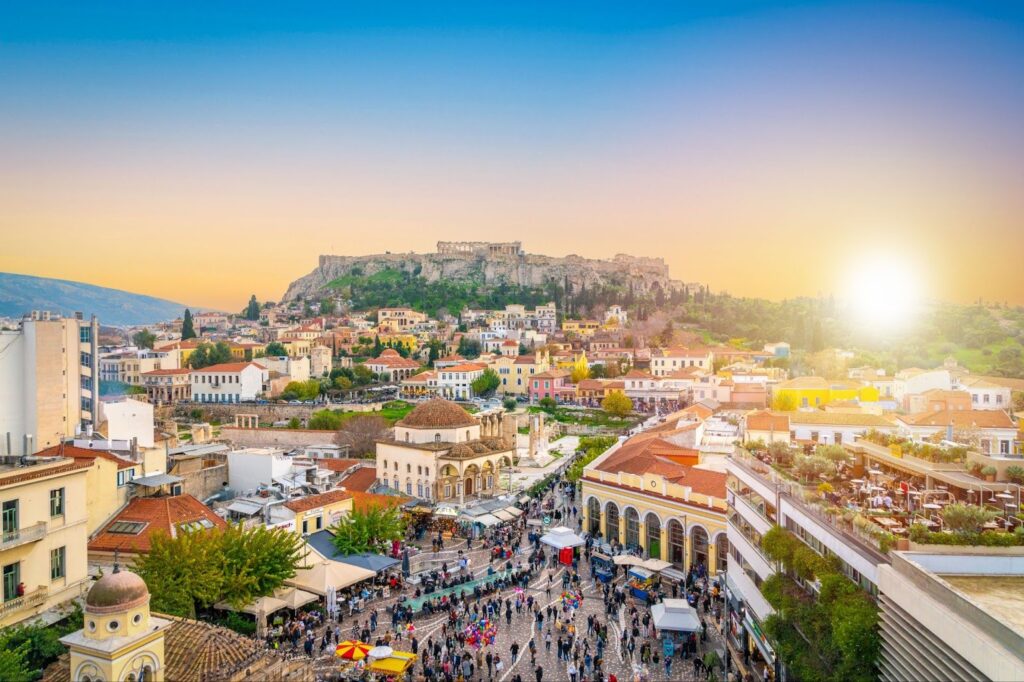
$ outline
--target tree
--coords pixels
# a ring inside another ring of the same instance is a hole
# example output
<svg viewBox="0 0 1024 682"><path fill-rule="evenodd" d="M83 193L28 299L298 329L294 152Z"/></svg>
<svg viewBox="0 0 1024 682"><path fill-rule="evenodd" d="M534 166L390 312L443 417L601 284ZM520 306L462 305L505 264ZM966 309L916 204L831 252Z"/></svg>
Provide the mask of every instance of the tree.
<svg viewBox="0 0 1024 682"><path fill-rule="evenodd" d="M155 611L194 619L197 606L209 606L219 601L227 601L238 608L258 597L270 595L301 568L304 546L300 536L286 529L258 526L246 528L240 525L206 531L180 531L173 539L165 533L156 533L152 539L150 553L137 557L133 569L145 580L151 595L151 607Z"/></svg>
<svg viewBox="0 0 1024 682"><path fill-rule="evenodd" d="M293 417L288 420L286 428L294 430L301 428L301 420L297 417Z"/></svg>
<svg viewBox="0 0 1024 682"><path fill-rule="evenodd" d="M458 354L467 359L476 359L481 353L481 349L479 341L474 340L462 335L457 350Z"/></svg>
<svg viewBox="0 0 1024 682"><path fill-rule="evenodd" d="M284 357L288 356L287 350L282 343L275 341L268 344L265 349L265 357Z"/></svg>
<svg viewBox="0 0 1024 682"><path fill-rule="evenodd" d="M518 404L515 398L511 397L507 397L502 401L503 408L507 411L512 411L517 408Z"/></svg>
<svg viewBox="0 0 1024 682"><path fill-rule="evenodd" d="M270 595L296 574L297 569L302 565L306 544L298 534L283 528L268 528L261 526L246 528L239 524L232 524L219 533L217 537L223 563L223 581L220 598L238 608L260 597Z"/></svg>
<svg viewBox="0 0 1024 682"><path fill-rule="evenodd" d="M332 542L339 553L346 555L357 554L365 552L376 552L387 551L388 546L392 541L404 539L406 523L398 510L393 507L370 506L364 510L355 510L343 517L331 529L334 535Z"/></svg>
<svg viewBox="0 0 1024 682"><path fill-rule="evenodd" d="M795 469L802 479L807 480L818 477L822 475L830 476L835 473L835 465L827 459L817 456L801 456L796 458L795 463Z"/></svg>
<svg viewBox="0 0 1024 682"><path fill-rule="evenodd" d="M675 333L672 321L669 320L659 336L660 345L664 347L670 346L674 338Z"/></svg>
<svg viewBox="0 0 1024 682"><path fill-rule="evenodd" d="M1013 408L1014 412L1024 412L1024 390L1019 391L1012 391L1012 398Z"/></svg>
<svg viewBox="0 0 1024 682"><path fill-rule="evenodd" d="M775 411L785 412L794 411L797 409L797 401L795 396L792 393L786 392L777 394L773 397L772 404L772 409Z"/></svg>
<svg viewBox="0 0 1024 682"><path fill-rule="evenodd" d="M376 441L385 438L390 428L388 421L377 415L357 415L345 421L341 428L343 432L347 434L351 440L351 450L353 455L360 456L374 453Z"/></svg>
<svg viewBox="0 0 1024 682"><path fill-rule="evenodd" d="M133 344L138 348L142 348L153 349L156 338L155 334L154 334L145 328L134 334L132 337Z"/></svg>
<svg viewBox="0 0 1024 682"><path fill-rule="evenodd" d="M435 362L440 358L441 342L440 340L433 339L428 342L428 365L433 367Z"/></svg>
<svg viewBox="0 0 1024 682"><path fill-rule="evenodd" d="M342 417L339 413L325 409L313 413L308 422L308 428L316 430L339 430L343 421Z"/></svg>
<svg viewBox="0 0 1024 682"><path fill-rule="evenodd" d="M574 383L578 383L583 380L589 378L591 374L591 369L586 365L585 364L573 368L570 373L570 380Z"/></svg>
<svg viewBox="0 0 1024 682"><path fill-rule="evenodd" d="M300 400L307 401L316 399L320 395L321 389L321 385L319 381L315 379L310 379L305 381L293 381L288 383L281 395L282 400Z"/></svg>
<svg viewBox="0 0 1024 682"><path fill-rule="evenodd" d="M372 382L375 378L375 374L369 368L361 364L356 366L353 368L354 384L358 386L364 386Z"/></svg>
<svg viewBox="0 0 1024 682"><path fill-rule="evenodd" d="M599 363L594 365L589 368L589 378L596 379L606 378L606 365L602 363Z"/></svg>
<svg viewBox="0 0 1024 682"><path fill-rule="evenodd" d="M500 379L493 369L487 367L482 374L471 382L471 387L474 393L479 396L488 396L494 393L500 384Z"/></svg>
<svg viewBox="0 0 1024 682"><path fill-rule="evenodd" d="M186 340L196 338L197 335L194 329L192 315L189 309L185 309L182 326L181 335L181 340Z"/></svg>
<svg viewBox="0 0 1024 682"><path fill-rule="evenodd" d="M823 458L833 463L833 465L847 464L851 459L850 454L840 445L834 443L829 445L817 445L814 451L815 456Z"/></svg>
<svg viewBox="0 0 1024 682"><path fill-rule="evenodd" d="M557 407L557 402L553 398L549 397L545 397L539 400L539 407L544 410L550 413L553 413Z"/></svg>
<svg viewBox="0 0 1024 682"><path fill-rule="evenodd" d="M15 628L7 628L0 631L0 679L7 680L31 680L34 676L27 663L27 659L30 646L28 642L15 643Z"/></svg>
<svg viewBox="0 0 1024 682"><path fill-rule="evenodd" d="M333 299L325 298L320 301L319 311L321 315L333 315L335 311L335 303Z"/></svg>
<svg viewBox="0 0 1024 682"><path fill-rule="evenodd" d="M194 369L200 369L214 365L226 363L230 362L233 358L230 347L225 341L221 341L214 344L204 343L200 343L194 351L189 355L188 362L189 366Z"/></svg>
<svg viewBox="0 0 1024 682"><path fill-rule="evenodd" d="M978 506L958 503L946 505L942 512L942 516L944 528L959 533L975 533L980 532L983 525L996 517L997 513Z"/></svg>
<svg viewBox="0 0 1024 682"><path fill-rule="evenodd" d="M601 408L610 415L621 418L628 416L633 411L633 404L631 399L622 391L615 390L608 393L601 403Z"/></svg>
<svg viewBox="0 0 1024 682"><path fill-rule="evenodd" d="M260 307L254 294L253 293L244 312L245 319L252 321L259 320L260 314Z"/></svg>
<svg viewBox="0 0 1024 682"><path fill-rule="evenodd" d="M342 390L347 390L351 389L353 384L351 379L347 377L342 375L338 375L333 379L332 384L335 389Z"/></svg>
<svg viewBox="0 0 1024 682"><path fill-rule="evenodd" d="M196 531L180 533L173 538L163 532L158 532L152 537L150 551L137 557L133 569L147 583L151 596L151 607L153 611L195 619L197 605L208 606L217 602L222 594L221 588L224 577L219 545L213 532Z"/></svg>

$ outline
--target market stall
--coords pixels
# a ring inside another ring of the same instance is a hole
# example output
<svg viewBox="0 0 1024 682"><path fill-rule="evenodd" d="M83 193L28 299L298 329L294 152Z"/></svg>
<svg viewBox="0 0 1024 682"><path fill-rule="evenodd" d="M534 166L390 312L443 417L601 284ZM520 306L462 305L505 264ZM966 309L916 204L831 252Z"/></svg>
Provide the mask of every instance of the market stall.
<svg viewBox="0 0 1024 682"><path fill-rule="evenodd" d="M396 651L391 651L390 655L378 658L373 656L375 650L371 650L367 660L366 671L395 677L400 680L407 679L417 659L417 655L410 652Z"/></svg>
<svg viewBox="0 0 1024 682"><path fill-rule="evenodd" d="M639 566L633 566L629 571L627 577L627 585L634 597L646 601L651 601L651 597L657 586L657 578L654 572Z"/></svg>
<svg viewBox="0 0 1024 682"><path fill-rule="evenodd" d="M615 565L611 556L606 554L597 552L592 555L592 562L594 574L602 583L607 583L611 581L615 573Z"/></svg>
<svg viewBox="0 0 1024 682"><path fill-rule="evenodd" d="M661 602L651 606L651 612L655 628L661 633L662 631L679 632L697 632L701 630L700 619L696 610L683 599L666 599Z"/></svg>
<svg viewBox="0 0 1024 682"><path fill-rule="evenodd" d="M572 564L574 553L574 548L584 545L586 541L567 527L560 526L552 529L540 538L540 542L552 547L558 551L559 562L565 565Z"/></svg>

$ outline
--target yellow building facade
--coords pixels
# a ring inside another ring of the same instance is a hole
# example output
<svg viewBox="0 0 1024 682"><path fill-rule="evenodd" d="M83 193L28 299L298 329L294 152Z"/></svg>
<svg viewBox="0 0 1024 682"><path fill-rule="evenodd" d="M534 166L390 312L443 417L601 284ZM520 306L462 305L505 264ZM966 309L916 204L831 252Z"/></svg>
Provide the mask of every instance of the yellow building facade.
<svg viewBox="0 0 1024 682"><path fill-rule="evenodd" d="M613 473L596 470L587 470L582 480L583 530L608 540L614 539L629 549L638 548L644 556L670 561L676 569L685 572L692 567L702 563L712 575L725 568L728 551L726 535L726 500L695 492L686 486L673 483L661 476L650 473L640 475L621 472Z"/></svg>
<svg viewBox="0 0 1024 682"><path fill-rule="evenodd" d="M69 669L71 680L78 682L159 682L165 680L165 632L171 625L171 621L151 616L149 607L150 597L146 584L138 575L121 569L115 564L113 572L101 578L90 588L85 601L83 629L60 638L69 649Z"/></svg>
<svg viewBox="0 0 1024 682"><path fill-rule="evenodd" d="M856 381L830 381L820 377L807 376L809 377L799 377L777 385L773 391L773 408L779 410L792 410L811 407L819 407L832 402L841 401L875 402L879 401L879 391L874 385Z"/></svg>
<svg viewBox="0 0 1024 682"><path fill-rule="evenodd" d="M87 582L87 490L86 479L90 464L67 458L55 459L27 466L0 466L0 505L2 509L3 533L0 543L0 565L3 577L2 602L0 606L0 628L18 623L80 596Z"/></svg>

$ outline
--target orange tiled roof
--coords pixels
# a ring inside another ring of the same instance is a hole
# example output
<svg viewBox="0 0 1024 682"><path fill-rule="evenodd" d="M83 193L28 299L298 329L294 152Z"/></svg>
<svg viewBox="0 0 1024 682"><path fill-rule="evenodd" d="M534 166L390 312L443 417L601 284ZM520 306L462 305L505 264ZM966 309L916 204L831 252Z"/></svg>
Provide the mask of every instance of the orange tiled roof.
<svg viewBox="0 0 1024 682"><path fill-rule="evenodd" d="M361 467L342 480L339 484L345 487L348 492L353 493L364 493L370 489L377 480L375 467Z"/></svg>
<svg viewBox="0 0 1024 682"><path fill-rule="evenodd" d="M109 520L88 545L89 551L113 551L118 550L130 553L144 553L149 551L153 537L156 533L163 532L174 538L179 531L179 524L208 520L214 527L225 528L227 523L192 495L181 495L171 497L138 497L131 500L126 507ZM110 533L109 529L112 524L119 521L146 523L145 527L137 534Z"/></svg>
<svg viewBox="0 0 1024 682"><path fill-rule="evenodd" d="M789 433L789 419L788 415L782 414L775 414L767 410L761 410L746 414L746 429L749 431L777 431L783 433Z"/></svg>
<svg viewBox="0 0 1024 682"><path fill-rule="evenodd" d="M343 472L352 467L368 461L369 460L355 459L323 458L314 458L315 463L320 467L335 472Z"/></svg>
<svg viewBox="0 0 1024 682"><path fill-rule="evenodd" d="M992 428L1015 429L1014 425L1007 413L1001 410L940 410L919 415L905 415L897 418L908 424L919 426L946 426L951 424L958 428Z"/></svg>
<svg viewBox="0 0 1024 682"><path fill-rule="evenodd" d="M185 375L189 374L191 370L187 368L177 368L173 369L159 369L141 373L141 376L155 376L178 375Z"/></svg>
<svg viewBox="0 0 1024 682"><path fill-rule="evenodd" d="M286 501L283 506L295 512L304 512L353 498L351 494L344 490L336 489L322 494L312 495L297 499Z"/></svg>
<svg viewBox="0 0 1024 682"><path fill-rule="evenodd" d="M483 364L468 362L442 369L446 372L471 372L486 369L487 366Z"/></svg>
<svg viewBox="0 0 1024 682"><path fill-rule="evenodd" d="M52 446L37 453L37 456L46 457L61 456L77 459L86 459L91 460L100 458L115 462L119 469L125 469L137 466L134 462L125 459L105 450L85 448L64 444L63 447L59 445Z"/></svg>
<svg viewBox="0 0 1024 682"><path fill-rule="evenodd" d="M382 495L359 491L350 491L353 499L353 509L356 511L365 511L371 508L392 507L397 507L413 498L403 495Z"/></svg>
<svg viewBox="0 0 1024 682"><path fill-rule="evenodd" d="M601 464L597 469L610 473L622 472L635 475L652 474L664 477L671 482L690 487L694 492L724 499L726 486L726 474L697 468L672 461L672 456L691 457L694 450L681 447L659 438L648 438L628 441L617 451Z"/></svg>

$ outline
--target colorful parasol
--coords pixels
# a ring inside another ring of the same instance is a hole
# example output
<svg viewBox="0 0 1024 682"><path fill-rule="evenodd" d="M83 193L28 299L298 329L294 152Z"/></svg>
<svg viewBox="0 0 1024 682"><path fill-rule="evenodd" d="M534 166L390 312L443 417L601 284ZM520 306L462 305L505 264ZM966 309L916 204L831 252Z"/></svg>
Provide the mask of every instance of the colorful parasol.
<svg viewBox="0 0 1024 682"><path fill-rule="evenodd" d="M370 645L357 641L344 641L337 645L335 656L341 658L356 661L361 660L367 656L372 647Z"/></svg>
<svg viewBox="0 0 1024 682"><path fill-rule="evenodd" d="M577 609L581 606L583 599L582 592L578 591L573 592L567 591L561 595L561 600L563 604L573 609Z"/></svg>
<svg viewBox="0 0 1024 682"><path fill-rule="evenodd" d="M415 627L412 623L409 623L406 629L408 633L414 633L416 628Z"/></svg>
<svg viewBox="0 0 1024 682"><path fill-rule="evenodd" d="M497 633L497 628L489 618L483 617L479 621L471 622L464 631L467 645L480 649L485 646L489 646L494 644Z"/></svg>

